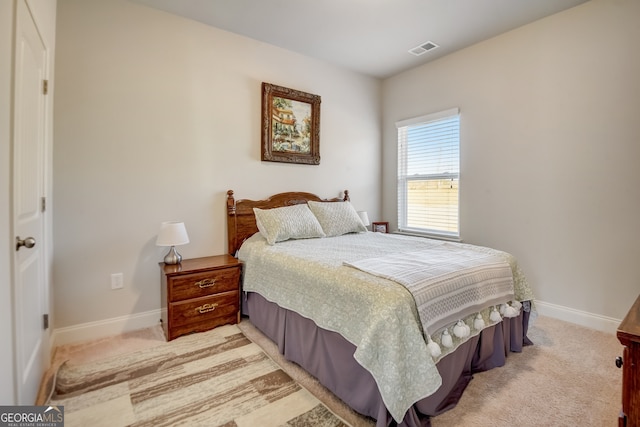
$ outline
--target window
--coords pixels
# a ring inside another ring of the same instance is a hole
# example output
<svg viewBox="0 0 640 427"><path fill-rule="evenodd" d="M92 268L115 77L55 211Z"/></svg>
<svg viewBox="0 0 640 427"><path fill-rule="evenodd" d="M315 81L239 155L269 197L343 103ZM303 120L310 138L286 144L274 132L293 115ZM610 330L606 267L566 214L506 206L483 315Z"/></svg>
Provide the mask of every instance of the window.
<svg viewBox="0 0 640 427"><path fill-rule="evenodd" d="M459 179L459 110L457 108L395 123L398 130L398 219L400 232L422 233L457 239L459 235L459 201L458 197Z"/></svg>

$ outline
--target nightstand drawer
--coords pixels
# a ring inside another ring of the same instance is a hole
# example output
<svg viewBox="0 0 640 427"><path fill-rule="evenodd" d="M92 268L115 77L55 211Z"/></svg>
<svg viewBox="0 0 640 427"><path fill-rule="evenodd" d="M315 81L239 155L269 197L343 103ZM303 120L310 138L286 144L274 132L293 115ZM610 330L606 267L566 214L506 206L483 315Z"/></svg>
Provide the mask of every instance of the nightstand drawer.
<svg viewBox="0 0 640 427"><path fill-rule="evenodd" d="M226 268L218 270L196 273L186 274L174 277L169 280L169 301L174 302L211 295L223 292L238 290L238 285L240 274L240 268Z"/></svg>
<svg viewBox="0 0 640 427"><path fill-rule="evenodd" d="M239 294L236 288L236 290L219 294L212 296L193 299L177 303L170 304L169 311L170 320L173 326L177 327L201 323L205 323L210 324L215 323L215 319L222 318L229 318L231 323L235 323L239 307Z"/></svg>

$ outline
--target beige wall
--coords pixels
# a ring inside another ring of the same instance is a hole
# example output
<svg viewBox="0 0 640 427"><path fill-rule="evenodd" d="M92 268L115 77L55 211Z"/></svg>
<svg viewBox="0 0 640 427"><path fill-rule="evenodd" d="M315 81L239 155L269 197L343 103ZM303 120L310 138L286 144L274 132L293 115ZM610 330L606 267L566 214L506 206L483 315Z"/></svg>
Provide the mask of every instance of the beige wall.
<svg viewBox="0 0 640 427"><path fill-rule="evenodd" d="M54 176L55 180L54 269L56 329L159 309L159 276L157 264L165 250L154 245L159 222L174 219L186 221L192 243L178 249L187 258L225 252L225 190L234 189L238 197L259 198L278 191L305 190L329 197L348 187L357 208L368 210L371 219L395 223L396 121L458 106L462 113L461 231L464 241L505 249L517 255L542 305L614 322L622 317L638 293L639 276L633 264L640 258L637 244L640 172L635 164L640 156L640 80L640 56L634 44L640 37L637 21L640 3L633 0L594 0L381 82L303 56L123 0L59 0L57 36ZM321 166L308 166L260 162L260 83L264 81L322 95ZM124 272L125 290L111 291L109 275Z"/></svg>
<svg viewBox="0 0 640 427"><path fill-rule="evenodd" d="M225 253L226 241L225 194L231 188L239 198L261 198L280 191L310 191L329 198L349 188L355 208L369 211L371 220L379 218L381 161L380 82L300 55L123 0L59 0L58 5L56 75L54 176L55 188L54 250L55 328L59 328L155 310L160 308L160 278L158 264L167 249L155 247L155 239L161 220L184 220L192 243L177 249L187 258ZM317 166L260 162L261 85L263 81L321 95L321 164ZM110 290L110 274L124 272L124 290Z"/></svg>
<svg viewBox="0 0 640 427"><path fill-rule="evenodd" d="M518 257L539 300L546 309L557 307L597 317L621 319L640 292L639 246L640 178L640 51L636 45L640 37L640 2L633 0L595 0L536 22L389 79L383 82L383 216L395 223L396 121L456 107L461 110L461 236L466 242L491 246L511 252Z"/></svg>

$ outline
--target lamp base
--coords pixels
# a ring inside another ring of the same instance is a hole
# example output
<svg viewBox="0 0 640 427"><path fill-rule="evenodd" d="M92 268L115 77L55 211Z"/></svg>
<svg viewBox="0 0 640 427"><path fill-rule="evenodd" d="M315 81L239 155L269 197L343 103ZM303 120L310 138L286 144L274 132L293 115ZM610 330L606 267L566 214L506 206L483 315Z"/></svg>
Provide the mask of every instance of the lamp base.
<svg viewBox="0 0 640 427"><path fill-rule="evenodd" d="M164 258L164 263L167 264L172 265L181 263L182 259L182 256L176 251L174 246L171 246L171 248L169 252Z"/></svg>

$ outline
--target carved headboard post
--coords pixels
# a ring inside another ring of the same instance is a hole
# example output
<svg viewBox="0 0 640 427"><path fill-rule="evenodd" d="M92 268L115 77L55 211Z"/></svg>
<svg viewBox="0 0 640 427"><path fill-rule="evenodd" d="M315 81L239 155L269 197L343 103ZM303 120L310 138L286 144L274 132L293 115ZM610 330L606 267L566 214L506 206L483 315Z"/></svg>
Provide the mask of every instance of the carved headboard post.
<svg viewBox="0 0 640 427"><path fill-rule="evenodd" d="M236 207L235 204L234 194L233 190L227 190L227 221L228 243L228 252L230 255L235 256L235 252L237 231Z"/></svg>
<svg viewBox="0 0 640 427"><path fill-rule="evenodd" d="M235 203L234 194L233 190L228 190L227 193L227 206L228 214L235 214Z"/></svg>

